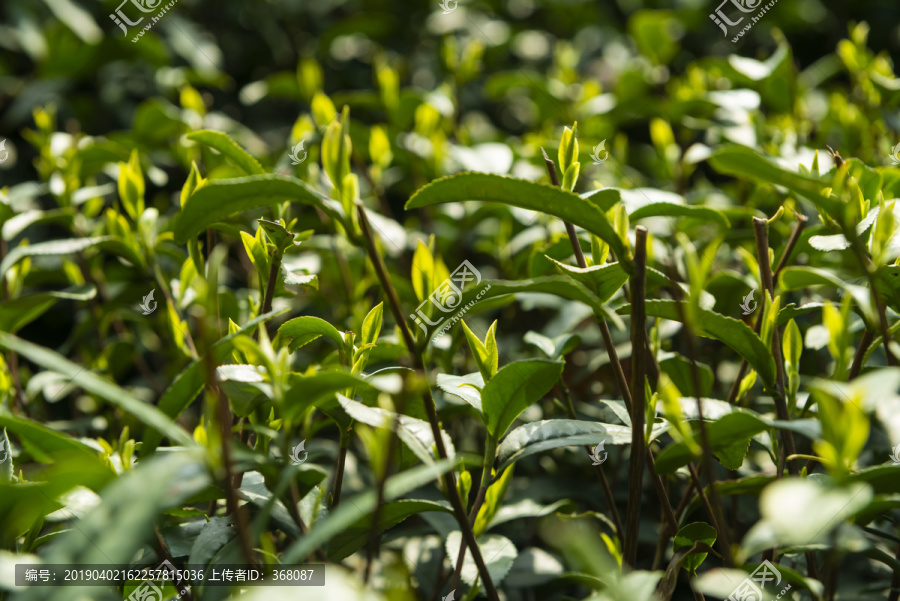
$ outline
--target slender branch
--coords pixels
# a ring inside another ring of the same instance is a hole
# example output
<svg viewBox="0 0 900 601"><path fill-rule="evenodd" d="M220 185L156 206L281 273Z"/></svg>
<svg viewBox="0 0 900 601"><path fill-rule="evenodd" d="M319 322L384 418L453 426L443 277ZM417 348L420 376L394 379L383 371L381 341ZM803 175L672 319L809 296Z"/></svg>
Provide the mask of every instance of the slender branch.
<svg viewBox="0 0 900 601"><path fill-rule="evenodd" d="M378 549L379 533L379 522L383 505L385 484L388 477L396 446L397 432L405 403L405 385L398 396L399 400L391 427L386 454L382 468L382 472L378 479L376 490L376 501L372 518L372 528L369 538L367 549L366 560L363 577L363 582L368 584L371 571L372 562Z"/></svg>
<svg viewBox="0 0 900 601"><path fill-rule="evenodd" d="M478 490L475 501L469 513L469 522L473 524L473 527L479 511L486 496L487 489L493 484L493 478L492 469L496 453L497 441L493 436L488 433L485 444L485 450L482 465L482 471ZM459 583L461 576L461 572L464 564L466 547L465 542L461 539L457 555L457 561L453 573L451 583L451 590L455 590ZM463 498L463 505L466 505L467 500Z"/></svg>
<svg viewBox="0 0 900 601"><path fill-rule="evenodd" d="M864 330L862 338L853 359L851 367L848 376L848 380L852 380L856 378L861 370L864 357L868 348L871 344L874 338L874 333L867 329Z"/></svg>
<svg viewBox="0 0 900 601"><path fill-rule="evenodd" d="M174 567L175 563L173 558L158 527L154 526L154 530L155 538L153 542L158 555L168 562ZM193 596L187 583L182 579L178 579L173 576L172 582L175 587L180 593L179 598L183 598L189 601L193 601Z"/></svg>
<svg viewBox="0 0 900 601"><path fill-rule="evenodd" d="M822 597L824 601L835 601L835 596L837 592L840 560L840 553L833 547L826 552L825 568L826 570L826 575L824 583L825 587L824 593Z"/></svg>
<svg viewBox="0 0 900 601"><path fill-rule="evenodd" d="M225 489L228 511L233 517L238 533L239 542L243 553L249 564L254 565L253 548L245 514L240 511L237 492L235 486L235 474L231 449L232 434L231 430L232 418L227 398L216 382L216 367L211 349L211 345L207 345L204 361L208 386L212 388L214 394L217 398L217 416L220 426L222 458L225 470ZM207 340L205 318L200 318L198 322L201 340Z"/></svg>
<svg viewBox="0 0 900 601"><path fill-rule="evenodd" d="M621 540L625 541L625 533L610 485L603 469L592 470L599 478L607 500L608 505L612 514L617 534ZM570 419L577 420L577 415L567 387L562 377L559 383L559 387L561 394L566 402L565 406ZM590 457L592 453L591 445L585 445L584 449Z"/></svg>
<svg viewBox="0 0 900 601"><path fill-rule="evenodd" d="M261 314L265 314L271 311L275 290L279 275L283 254L276 250L272 257L267 282L267 286Z"/></svg>
<svg viewBox="0 0 900 601"><path fill-rule="evenodd" d="M895 570L892 577L890 594L888 600L889 601L896 601L900 600L900 572ZM900 563L900 546L898 546L895 556L895 559Z"/></svg>
<svg viewBox="0 0 900 601"><path fill-rule="evenodd" d="M450 589L454 590L458 587L461 577L461 573L465 558L466 548L464 541L461 540L457 555L457 559L451 580ZM487 487L483 484L481 484L477 493L476 499L469 513L469 520L473 525L486 496Z"/></svg>
<svg viewBox="0 0 900 601"><path fill-rule="evenodd" d="M754 217L753 222L760 273L760 279L768 293L770 299L774 300L774 279L769 261L768 251L769 247L767 225L767 220ZM787 408L785 394L783 357L781 351L780 332L776 321L773 327L772 351L776 366L777 387L775 398L776 413L781 420L790 421L790 415ZM781 429L782 444L780 449L781 461L778 471L778 478L782 477L783 466L786 462L789 474L795 476L800 474L795 461L785 462L787 457L797 454L794 438L791 431L786 429ZM809 574L815 578L819 578L818 568L814 553L807 551L806 556ZM798 223L790 240L795 244L806 221L801 219ZM775 277L783 269L791 249L791 243L779 262ZM757 319L761 325L762 310Z"/></svg>
<svg viewBox="0 0 900 601"><path fill-rule="evenodd" d="M808 222L808 218L801 214L795 212L798 221L789 239L785 250L779 260L773 276L776 281L781 272L786 266L791 255L800 238L802 233Z"/></svg>
<svg viewBox="0 0 900 601"><path fill-rule="evenodd" d="M358 208L359 220L369 257L387 297L397 325L400 329L415 369L425 377L424 362L416 347L414 339L404 316L397 292L389 278L383 260L377 251L369 223L361 204ZM480 576L490 601L499 601L499 596L488 571L455 483L455 479L452 471L448 471L442 476L446 491L462 534L471 552ZM442 437L434 400L429 385L424 392L424 404L439 457L445 461L448 457Z"/></svg>
<svg viewBox="0 0 900 601"><path fill-rule="evenodd" d="M338 461L335 474L332 491L332 509L337 508L339 504L340 500L345 463L349 445L349 434L342 429L340 433L340 447Z"/></svg>
<svg viewBox="0 0 900 601"><path fill-rule="evenodd" d="M777 281L781 272L786 266L792 252L799 240L804 229L808 222L808 218L796 212L798 221L787 244L786 248L780 259L773 275L773 281ZM736 402L740 384L746 374L748 367L747 359L742 359L738 374L732 385L726 402L733 404ZM754 329L754 332L758 334L761 330L763 311L757 313Z"/></svg>
<svg viewBox="0 0 900 601"><path fill-rule="evenodd" d="M769 260L769 250L767 226L767 220L754 217L753 221L760 275L760 279L771 300L774 300L774 283ZM777 389L775 393L775 400L776 412L779 419L786 421L790 420L785 399L784 374L784 366L781 351L779 328L775 322L773 329L772 351L776 367ZM783 444L781 451L781 457L783 462L786 455L796 455L796 449L791 430L781 429ZM789 462L788 469L790 474L795 476L798 472L795 463Z"/></svg>
<svg viewBox="0 0 900 601"><path fill-rule="evenodd" d="M681 321L685 326L685 342L687 353L691 366L692 383L697 404L698 418L698 428L701 440L701 444L703 467L709 483L711 503L701 489L701 484L695 469L691 466L692 474L695 478L694 484L705 503L717 530L719 543L723 550L723 555L728 566L734 566L733 557L731 553L730 537L724 518L724 513L721 501L716 485L715 472L703 408L699 372L696 362L696 354L693 323L684 310L683 305L680 301L676 306L679 312ZM681 287L673 286L672 291L678 301L682 300Z"/></svg>
<svg viewBox="0 0 900 601"><path fill-rule="evenodd" d="M626 528L627 536L624 543L623 560L633 567L636 565L641 507L642 477L644 469L645 439L645 382L647 351L644 329L646 322L645 297L646 287L646 251L647 229L642 226L636 226L635 234L634 273L631 278L631 314L632 372L631 392L632 400L631 415L632 429L631 460L629 480L629 495L626 514Z"/></svg>
<svg viewBox="0 0 900 601"><path fill-rule="evenodd" d="M716 544L722 549L725 560L728 567L734 567L734 563L729 540L725 525L721 513L721 507L713 504L710 499L701 483L699 473L691 461L688 466L694 486L718 534ZM713 494L717 495L714 484L714 478L711 474L707 474L710 490Z"/></svg>
<svg viewBox="0 0 900 601"><path fill-rule="evenodd" d="M886 308L882 299L877 290L875 276L877 270L870 258L863 253L859 246L859 241L853 238L851 244L854 256L865 274L870 286L873 302L882 336L882 341L886 356L886 361L889 366L893 366L897 365L898 361L890 348L891 342L890 329L887 321L886 312Z"/></svg>
<svg viewBox="0 0 900 601"><path fill-rule="evenodd" d="M610 330L605 320L601 315L595 314L595 318L601 333L616 383L628 411L631 412L632 399L622 365L617 354ZM644 455L648 470L660 503L663 509L669 531L674 534L679 529L666 491L661 478L655 468L655 460L652 453L648 452ZM580 247L574 227L570 224L564 221L579 267L583 268L587 267L586 261ZM542 147L542 152L548 171L551 180L555 186L559 186L559 181L555 164L548 156L546 152ZM652 369L654 373L654 377L658 376L659 370L654 358Z"/></svg>

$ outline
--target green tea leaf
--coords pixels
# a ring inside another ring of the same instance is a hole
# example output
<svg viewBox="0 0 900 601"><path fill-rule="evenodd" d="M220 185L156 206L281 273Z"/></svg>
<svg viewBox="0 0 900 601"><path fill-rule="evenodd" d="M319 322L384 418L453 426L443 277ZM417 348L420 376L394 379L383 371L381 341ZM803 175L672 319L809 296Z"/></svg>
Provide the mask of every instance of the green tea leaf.
<svg viewBox="0 0 900 601"><path fill-rule="evenodd" d="M463 329L475 362L485 382L489 382L492 377L497 373L499 357L498 356L495 337L496 321L489 327L484 343L469 328L463 319L462 322Z"/></svg>
<svg viewBox="0 0 900 601"><path fill-rule="evenodd" d="M551 361L540 359L528 359L508 364L498 371L482 390L482 404L488 430L496 439L502 437L513 422L526 408L544 396L554 385L561 375L564 364L562 361Z"/></svg>
<svg viewBox="0 0 900 601"><path fill-rule="evenodd" d="M448 502L419 499L401 499L386 503L380 509L377 533L381 533L415 515L427 512L438 512L451 514L452 510ZM362 548L367 542L373 531L371 516L365 516L356 521L345 530L334 536L328 543L328 558L333 561L341 561Z"/></svg>
<svg viewBox="0 0 900 601"><path fill-rule="evenodd" d="M361 344L374 344L382 330L383 314L383 303L378 303L366 316L363 322L361 334Z"/></svg>
<svg viewBox="0 0 900 601"><path fill-rule="evenodd" d="M198 130L187 135L188 139L202 143L218 151L249 175L263 175L265 171L256 159L239 145L228 135L223 132L211 130Z"/></svg>
<svg viewBox="0 0 900 601"><path fill-rule="evenodd" d="M607 302L627 281L629 276L622 268L619 263L611 263L583 268L568 265L547 257L557 265L563 273L582 284L595 295L601 303Z"/></svg>
<svg viewBox="0 0 900 601"><path fill-rule="evenodd" d="M703 522L695 522L682 527L674 537L673 546L673 551L676 552L682 549L691 547L697 542L702 542L711 547L715 542L717 535L715 528ZM694 574L698 568L707 557L707 553L698 552L688 555L685 559L682 565L689 573Z"/></svg>
<svg viewBox="0 0 900 601"><path fill-rule="evenodd" d="M295 178L281 175L264 174L232 179L209 181L195 191L187 205L183 206L174 223L173 232L176 243L183 244L216 222L240 213L263 206L271 206L282 202L289 201L318 208L339 221L343 221L343 212L334 202L324 197L306 183Z"/></svg>
<svg viewBox="0 0 900 601"><path fill-rule="evenodd" d="M620 259L625 255L623 243L599 206L600 199L605 199L613 204L618 201L618 192L610 189L601 190L589 200L554 186L492 174L468 172L438 179L418 190L405 205L407 210L431 205L469 200L491 201L550 214L583 228L606 242Z"/></svg>
<svg viewBox="0 0 900 601"><path fill-rule="evenodd" d="M814 205L825 213L833 217L841 213L841 203L836 199L827 197L820 191L831 184L807 175L803 175L785 170L761 154L747 147L734 145L725 147L715 152L709 159L710 164L718 171L723 174L747 177L765 183L781 186L810 200Z"/></svg>
<svg viewBox="0 0 900 601"><path fill-rule="evenodd" d="M344 347L343 335L332 325L323 319L312 316L302 316L290 320L279 327L278 334L281 339L290 342L290 348L292 352L324 335L336 343L340 349Z"/></svg>
<svg viewBox="0 0 900 601"><path fill-rule="evenodd" d="M764 421L748 413L737 412L724 415L716 421L706 424L706 428L710 451L714 453L733 445L736 440L746 439L754 436L768 427ZM676 442L663 450L656 459L656 469L658 473L664 474L670 473L696 458L685 442Z"/></svg>
<svg viewBox="0 0 900 601"><path fill-rule="evenodd" d="M534 454L562 447L586 445L596 445L603 441L612 445L631 444L631 427L619 425L568 419L553 419L526 424L515 429L500 444L497 452L498 472L501 472L513 463Z"/></svg>

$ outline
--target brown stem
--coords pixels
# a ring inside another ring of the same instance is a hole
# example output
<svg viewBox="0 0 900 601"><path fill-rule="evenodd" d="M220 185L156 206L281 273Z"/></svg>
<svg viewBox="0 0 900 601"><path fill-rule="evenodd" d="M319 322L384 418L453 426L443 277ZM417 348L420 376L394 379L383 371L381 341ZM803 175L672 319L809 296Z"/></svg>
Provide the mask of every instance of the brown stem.
<svg viewBox="0 0 900 601"><path fill-rule="evenodd" d="M808 222L808 218L800 214L795 212L798 221L789 239L784 252L780 258L773 277L776 281L780 273L786 266L791 254L799 240L804 229Z"/></svg>
<svg viewBox="0 0 900 601"><path fill-rule="evenodd" d="M610 330L604 318L600 315L595 314L595 318L599 327L618 388L623 397L627 409L630 413L632 401L623 367L615 349ZM649 473L671 533L677 532L677 523L667 494L661 478L657 473L655 467L655 460L652 453L648 452L644 455ZM564 221L579 267L586 269L587 265L573 226ZM559 181L555 164L548 156L546 152L542 147L542 152L551 181L555 186L559 186ZM654 360L652 369L654 373L654 378L658 376L659 371ZM649 345L645 330L645 339L648 349Z"/></svg>
<svg viewBox="0 0 900 601"><path fill-rule="evenodd" d="M271 311L275 290L277 283L283 255L281 252L275 251L273 255L267 280L267 284L263 306L261 314L267 313Z"/></svg>
<svg viewBox="0 0 900 601"><path fill-rule="evenodd" d="M683 513L686 509L688 503L690 499L690 494L693 489L693 480L688 481L684 491L683 496L679 503L678 507L676 508L675 513L679 518L684 518Z"/></svg>
<svg viewBox="0 0 900 601"><path fill-rule="evenodd" d="M361 204L358 208L359 221L369 257L388 299L393 315L402 334L411 359L417 371L425 378L424 361L416 349L415 341L405 319L397 293L389 277L381 255L377 252L370 225ZM442 477L447 494L463 537L471 552L480 576L490 601L499 601L499 596L488 571L455 483L455 479L452 471L447 471ZM445 461L448 457L441 433L439 420L430 387L426 387L424 397L424 404L435 443L439 458Z"/></svg>
<svg viewBox="0 0 900 601"><path fill-rule="evenodd" d="M378 480L376 490L376 502L373 512L372 527L367 548L367 554L363 577L363 582L368 583L371 571L371 566L379 545L379 523L384 497L384 490L386 481L390 472L390 468L395 450L398 428L405 404L405 395L406 385L398 396L395 418L392 423L388 442L388 446L381 474Z"/></svg>
<svg viewBox="0 0 900 601"><path fill-rule="evenodd" d="M397 220L389 203L385 197L383 187L379 184L375 183L369 171L358 154L354 153L352 157L354 165L359 173L361 173L369 185L374 196L378 199L381 210L386 217Z"/></svg>
<svg viewBox="0 0 900 601"><path fill-rule="evenodd" d="M721 516L721 507L714 506L701 483L700 477L695 467L691 461L688 466L694 486L718 534L716 544L720 547L727 566L731 567L735 566L731 550L729 539L724 522ZM715 481L712 474L707 474L710 491L717 495L714 485Z"/></svg>
<svg viewBox="0 0 900 601"><path fill-rule="evenodd" d="M690 585L691 591L695 600L696 601L705 601L705 598L701 592L695 589L692 582L688 579L688 584Z"/></svg>
<svg viewBox="0 0 900 601"><path fill-rule="evenodd" d="M154 525L154 530L155 538L153 542L158 555L168 562L173 566L175 565L174 559L166 545L163 537L158 528ZM188 585L181 586L183 580L175 578L173 574L172 583L180 593L179 597L190 601L194 600Z"/></svg>
<svg viewBox="0 0 900 601"><path fill-rule="evenodd" d="M888 601L900 601L900 572L894 571L891 582L891 588ZM900 561L900 546L899 544L895 556L895 560Z"/></svg>
<svg viewBox="0 0 900 601"><path fill-rule="evenodd" d="M868 348L871 344L874 338L874 333L867 329L864 330L862 338L853 359L851 367L848 376L848 380L852 380L857 377L862 367L863 359Z"/></svg>
<svg viewBox="0 0 900 601"><path fill-rule="evenodd" d="M626 528L627 536L624 543L623 560L632 567L636 566L641 508L642 477L644 469L645 445L645 409L646 339L644 333L646 318L645 301L646 279L646 251L647 229L638 225L635 230L634 272L631 278L631 333L632 351L631 412L632 432L631 459L629 479L629 495L626 514Z"/></svg>
<svg viewBox="0 0 900 601"><path fill-rule="evenodd" d="M700 435L703 465L709 485L712 502L705 501L715 523L720 545L723 549L723 555L729 567L734 565L733 558L731 552L730 538L725 521L720 497L716 485L715 473L713 469L713 462L701 397L701 389L699 373L696 363L696 356L693 324L684 311L683 302L675 303L685 328L685 344L691 367L692 382L698 411L698 430ZM681 287L673 286L672 291L678 301L682 301ZM693 484L700 490L700 481L698 476Z"/></svg>
<svg viewBox="0 0 900 601"><path fill-rule="evenodd" d="M890 334L890 329L887 320L885 306L877 290L875 281L876 269L871 260L862 251L857 240L853 239L851 246L854 256L865 274L869 284L878 319L878 324L880 328L882 336L882 341L886 356L886 361L889 366L897 366L897 360L890 348L891 339Z"/></svg>
<svg viewBox="0 0 900 601"><path fill-rule="evenodd" d="M823 601L834 601L837 590L840 560L839 553L833 549L827 552L825 565L826 571L825 583L825 588L823 596Z"/></svg>
<svg viewBox="0 0 900 601"><path fill-rule="evenodd" d="M666 528L666 524L660 528L660 534L657 545L657 550L655 556L653 569L657 569L662 561L663 555L668 537L670 528ZM677 507L674 512L676 519L684 518L683 514L690 499L690 494L693 489L693 480L688 480L682 497ZM673 533L678 531L677 527L671 530Z"/></svg>
<svg viewBox="0 0 900 601"><path fill-rule="evenodd" d="M335 474L332 492L332 509L337 508L339 504L340 500L345 463L349 445L349 434L342 430L340 437L340 447L338 461Z"/></svg>
<svg viewBox="0 0 900 601"><path fill-rule="evenodd" d="M753 222L760 273L760 279L770 299L774 300L774 284L770 262L769 264L767 220L754 217ZM786 405L784 387L784 367L782 357L779 330L776 322L773 327L772 351L776 367L777 389L774 396L777 416L780 420L789 421L790 417ZM781 435L783 443L781 451L781 460L785 462L785 456L797 454L791 430L781 429ZM794 476L798 473L796 465L793 461L788 464L789 473Z"/></svg>
<svg viewBox="0 0 900 601"><path fill-rule="evenodd" d="M227 398L216 382L216 370L211 345L207 345L204 360L206 371L207 381L217 398L217 416L220 426L222 458L225 470L225 490L228 513L232 515L238 532L238 536L242 551L249 564L254 565L253 549L246 516L239 508L237 491L234 486L235 480L235 473L231 451L232 432L231 431L232 417ZM205 318L200 318L198 324L202 340L209 340L206 336Z"/></svg>
<svg viewBox="0 0 900 601"><path fill-rule="evenodd" d="M301 500L296 480L292 478L289 487L290 500L293 502L287 503L289 514L298 528L302 536L306 534L308 530L299 512L298 506ZM317 548L312 553L317 560L324 562L326 558L324 554L321 550Z"/></svg>
<svg viewBox="0 0 900 601"><path fill-rule="evenodd" d="M602 468L600 470L591 470L598 475L609 507L613 517L617 535L621 541L625 541L625 531L622 525L619 513L616 506L614 496L605 473ZM570 419L577 420L577 415L567 387L562 377L559 383L559 389L561 394L566 402L565 406ZM583 447L590 457L593 451L589 444Z"/></svg>
<svg viewBox="0 0 900 601"><path fill-rule="evenodd" d="M777 281L779 275L786 266L792 252L799 240L804 229L808 222L808 218L796 212L798 221L787 244L786 248L780 259L773 275L773 281ZM736 402L740 384L746 374L748 367L747 359L742 359L737 377L733 383L726 402L732 404ZM763 310L757 313L754 329L754 332L758 334L761 329Z"/></svg>
<svg viewBox="0 0 900 601"><path fill-rule="evenodd" d="M760 279L770 298L774 300L774 279L769 261L769 249L767 225L767 220L754 217L753 221L760 272ZM776 366L777 390L774 396L777 416L782 420L790 422L790 417L785 400L784 371L779 329L776 322L773 327L772 351ZM781 451L781 463L778 470L778 478L782 477L783 467L786 461L786 456L796 455L795 443L791 430L781 429L782 446ZM807 220L801 219L796 227L788 246L776 270L776 276L783 269L792 248ZM819 573L813 552L807 552L806 556L809 572L812 577L817 578ZM795 477L799 472L795 460L787 463L788 473ZM762 310L757 318L758 324L761 324ZM874 296L874 281L872 283Z"/></svg>
<svg viewBox="0 0 900 601"><path fill-rule="evenodd" d="M450 590L455 590L459 585L461 577L461 573L465 558L466 548L464 541L461 540L457 556L456 566L453 573L450 586ZM487 486L480 486L476 496L476 499L469 514L469 521L474 524L474 522L486 496Z"/></svg>
<svg viewBox="0 0 900 601"><path fill-rule="evenodd" d="M429 601L436 601L440 592L443 588L447 577L444 565L444 560L446 553L444 545L440 544L438 545L437 572L434 582L434 586Z"/></svg>

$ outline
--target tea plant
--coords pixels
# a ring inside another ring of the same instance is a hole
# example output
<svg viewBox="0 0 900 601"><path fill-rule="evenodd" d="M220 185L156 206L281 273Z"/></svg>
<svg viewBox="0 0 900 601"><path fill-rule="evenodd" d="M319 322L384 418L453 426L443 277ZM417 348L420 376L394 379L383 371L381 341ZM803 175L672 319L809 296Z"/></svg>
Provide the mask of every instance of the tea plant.
<svg viewBox="0 0 900 601"><path fill-rule="evenodd" d="M160 588L158 598L466 599L672 600L696 598L899 599L900 538L895 519L900 497L900 343L899 157L894 133L900 86L889 57L870 50L867 24L854 24L832 52L800 73L789 42L778 31L765 61L732 55L687 59L663 33L687 17L646 9L628 17L629 59L614 66L617 84L604 93L579 60L585 41L559 42L544 73L508 66L473 36L447 34L439 43L440 80L427 91L405 75L401 56L372 58L373 89L325 93L334 69L312 58L241 88L245 105L292 99L291 117L254 115L259 132L232 118L211 92L228 86L203 68L158 74L168 88L137 106L131 129L94 135L72 123L73 107L40 102L15 138L16 176L29 156L34 170L0 191L0 542L0 597L20 599L115 599L141 593L141 578L109 585L47 587L16 577L14 566L156 566L165 560L203 573ZM324 586L212 585L210 575L238 564L257 569L315 564ZM53 10L77 20L40 34L57 62L67 39L91 37L92 16L73 3L56 3ZM480 15L475 9L442 3L443 14ZM334 47L366 54L357 38ZM32 13L20 13L24 40Z"/></svg>

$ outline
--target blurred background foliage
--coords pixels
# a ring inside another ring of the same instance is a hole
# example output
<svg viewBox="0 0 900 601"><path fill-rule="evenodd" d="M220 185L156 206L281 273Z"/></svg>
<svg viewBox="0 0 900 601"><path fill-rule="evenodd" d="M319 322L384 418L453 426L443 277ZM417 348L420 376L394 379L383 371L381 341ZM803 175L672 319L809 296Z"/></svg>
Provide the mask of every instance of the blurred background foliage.
<svg viewBox="0 0 900 601"><path fill-rule="evenodd" d="M462 2L447 15L436 1L176 2L147 35L134 42L135 26L126 37L110 18L116 2L88 3L75 0L6 0L0 8L0 137L6 137L11 159L0 165L0 185L13 185L11 197L37 196L34 184L16 189L16 183L40 181L63 208L78 188L115 182L115 165L137 148L147 168L147 202L165 216L177 207L177 194L202 147L185 142L186 132L202 128L225 130L270 169L290 168L288 152L300 139L311 140L310 159L294 171L305 179L314 181L319 140L311 98L323 90L338 108L347 103L352 111L356 167L372 161L368 125L382 124L392 151L383 168L376 166L366 184L382 196L384 213L401 216L403 201L432 178L466 168L504 172L531 179L545 177L537 147L557 138L561 126L577 120L583 148L604 142L619 166L613 170L586 169L581 186L592 189L594 183L631 187L670 184L682 192L702 151L686 162L680 149L731 140L784 156L802 155L808 165L812 156L803 147L848 149L867 162L890 154L890 130L900 129L896 108L900 95L888 58L900 48L899 6L886 1L827 4L814 0L777 3L736 46L708 19L715 6L697 1L651 6L624 0L615 2L522 0ZM211 178L235 175L235 167L217 166Z"/></svg>

